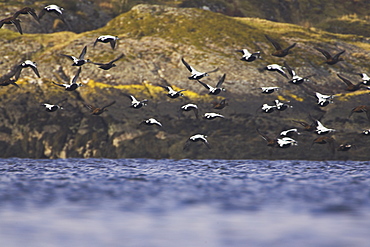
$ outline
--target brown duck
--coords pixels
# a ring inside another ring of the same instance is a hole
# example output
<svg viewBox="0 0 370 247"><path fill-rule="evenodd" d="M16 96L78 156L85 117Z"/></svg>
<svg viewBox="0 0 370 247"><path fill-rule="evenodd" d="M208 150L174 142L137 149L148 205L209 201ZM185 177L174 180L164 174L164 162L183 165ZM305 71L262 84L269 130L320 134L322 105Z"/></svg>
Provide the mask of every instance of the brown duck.
<svg viewBox="0 0 370 247"><path fill-rule="evenodd" d="M29 14L38 22L39 22L39 19L34 9L29 7L25 7L15 12L13 16L15 18L17 18L20 14L24 15Z"/></svg>
<svg viewBox="0 0 370 247"><path fill-rule="evenodd" d="M313 140L312 145L311 143L311 148L313 144L328 144L329 146L330 151L333 153L335 152L335 139L333 137L327 136L321 136Z"/></svg>
<svg viewBox="0 0 370 247"><path fill-rule="evenodd" d="M99 115L108 110L106 108L114 104L116 102L114 101L105 106L101 108L95 107L91 105L87 104L84 104L84 106L88 108L91 112L92 115Z"/></svg>
<svg viewBox="0 0 370 247"><path fill-rule="evenodd" d="M327 60L323 62L329 65L333 65L340 61L345 61L339 56L341 55L346 51L344 50L343 50L333 56L327 51L323 49L316 47L315 48L315 49L322 53L325 57L326 59Z"/></svg>
<svg viewBox="0 0 370 247"><path fill-rule="evenodd" d="M295 43L284 49L282 49L281 45L276 41L267 35L264 36L268 39L267 40L271 42L275 49L275 50L271 55L279 57L284 57L292 52L289 51L297 44Z"/></svg>
<svg viewBox="0 0 370 247"><path fill-rule="evenodd" d="M275 139L271 138L264 134L259 131L259 129L256 129L256 130L261 137L267 142L267 146L271 147L275 147L277 144L277 139Z"/></svg>
<svg viewBox="0 0 370 247"><path fill-rule="evenodd" d="M369 121L370 121L370 106L365 105L362 105L358 106L352 109L350 113L348 118L350 118L351 117L353 113L360 113L365 112Z"/></svg>
<svg viewBox="0 0 370 247"><path fill-rule="evenodd" d="M344 89L347 91L356 91L363 87L364 87L362 81L356 84L354 84L348 79L344 77L339 74L336 75L348 86Z"/></svg>
<svg viewBox="0 0 370 247"><path fill-rule="evenodd" d="M228 103L226 99L224 99L219 102L215 102L211 103L213 104L213 109L222 109L226 107L227 105L228 107Z"/></svg>
<svg viewBox="0 0 370 247"><path fill-rule="evenodd" d="M0 28L5 24L14 24L17 29L18 30L20 34L24 34L23 33L20 23L21 21L18 19L12 16L13 17L10 17L0 20Z"/></svg>

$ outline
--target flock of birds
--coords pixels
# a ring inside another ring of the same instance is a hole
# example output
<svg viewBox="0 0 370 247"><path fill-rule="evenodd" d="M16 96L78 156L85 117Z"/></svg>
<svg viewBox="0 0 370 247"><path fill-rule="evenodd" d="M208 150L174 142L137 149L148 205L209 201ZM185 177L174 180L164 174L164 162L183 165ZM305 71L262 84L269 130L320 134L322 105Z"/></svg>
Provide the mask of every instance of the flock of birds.
<svg viewBox="0 0 370 247"><path fill-rule="evenodd" d="M294 120L295 123L301 125L305 131L314 132L319 136L313 140L312 144L328 144L332 152L339 151L346 151L355 145L347 143L343 143L338 146L335 139L331 134L336 130L323 125L320 120L310 116L312 121L309 123ZM93 62L85 58L87 51L87 45L82 50L78 57L73 55L61 54L60 55L72 61L71 65L79 68L70 83L58 83L51 81L55 85L62 88L67 91L73 91L78 89L81 85L78 80L83 65L89 63L96 65L101 69L108 70L116 66L115 62L123 58L124 54L107 63L101 63ZM70 27L63 15L63 8L56 5L48 5L43 8L37 16L34 9L27 7L15 12L12 16L0 20L0 28L5 24L15 25L20 34L23 34L21 22L18 18L21 15L29 14L38 22L47 13L53 13L65 23L66 27ZM218 68L205 72L198 71L182 57L181 61L185 67L190 73L189 79L197 82L207 90L209 95L218 95L225 91L222 86L226 77L226 73L220 78L215 86L204 83L202 79L210 74L219 70ZM295 128L283 130L277 137L271 138L264 134L257 127L256 132L267 142L267 146L272 147L285 148L299 144L294 138L301 133ZM21 72L24 68L31 68L37 77L41 78L36 63L30 60L27 60L12 67L8 73L0 77L0 86L5 86L12 85L19 87L16 82L20 78ZM286 61L282 65L274 64L270 64L264 67L263 70L272 71L276 71L285 78L292 84L297 85L308 82L313 75L300 76L295 71ZM346 91L355 91L364 88L370 89L370 77L363 73L361 75L362 80L355 84L348 79L337 73L337 75L346 85ZM271 55L277 57L282 58L290 54L296 43L284 48L278 42L265 34L266 39L273 45L274 51ZM288 102L282 102L279 100L275 100L273 105L264 103L260 109L264 113L271 113L275 111L283 111L292 107ZM316 47L314 48L325 57L325 63L332 66L343 60L341 56L346 52L343 50L334 55L320 48ZM185 150L189 147L190 143L197 142L202 142L207 148L211 148L206 135L198 133L189 137L186 142L183 149ZM261 58L261 51L250 53L247 49L235 50L243 54L240 60L250 63ZM315 91L315 95L318 107L325 107L333 102L334 95L326 95ZM111 35L104 35L96 38L93 47L99 42L104 43L109 43L113 50L117 47L118 37ZM83 104L89 109L93 115L100 115L117 102L113 101L102 107L97 107L87 104ZM187 90L185 89L176 91L171 85L158 85L167 91L167 96L172 99L183 96L182 92ZM139 100L133 95L125 94L131 101L131 107L135 109L139 109L147 105L148 99ZM199 118L198 107L196 103L188 103L180 107L180 111L186 112L193 111L196 118ZM42 103L46 111L53 112L63 108L60 104L68 99L64 99L56 103ZM370 106L365 105L361 105L351 110L349 117L354 113L358 113L365 112L370 122ZM146 125L155 125L162 128L162 123L154 118L149 118L139 123ZM261 93L266 94L272 94L281 88L275 86L261 87ZM218 118L226 118L221 114L213 112L204 113L203 118L210 120ZM229 104L225 98L221 102L214 104L213 109L222 109ZM363 134L370 135L370 129L363 130Z"/></svg>

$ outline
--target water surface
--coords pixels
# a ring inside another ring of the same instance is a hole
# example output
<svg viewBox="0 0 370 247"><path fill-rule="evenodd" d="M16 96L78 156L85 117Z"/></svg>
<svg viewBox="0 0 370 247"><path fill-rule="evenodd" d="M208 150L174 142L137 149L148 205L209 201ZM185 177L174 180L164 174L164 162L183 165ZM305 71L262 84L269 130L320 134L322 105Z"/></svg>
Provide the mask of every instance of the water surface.
<svg viewBox="0 0 370 247"><path fill-rule="evenodd" d="M333 161L319 162L308 161L208 160L86 159L36 160L33 159L0 159L0 246L118 246L153 247L217 246L293 246L369 246L370 236L370 171L368 162Z"/></svg>

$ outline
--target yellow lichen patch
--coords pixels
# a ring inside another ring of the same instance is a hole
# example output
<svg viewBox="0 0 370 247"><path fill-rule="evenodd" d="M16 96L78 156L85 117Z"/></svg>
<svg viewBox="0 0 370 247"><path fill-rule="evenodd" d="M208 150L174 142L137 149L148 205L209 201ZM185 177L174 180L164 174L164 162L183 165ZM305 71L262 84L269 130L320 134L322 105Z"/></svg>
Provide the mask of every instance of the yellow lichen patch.
<svg viewBox="0 0 370 247"><path fill-rule="evenodd" d="M338 98L338 100L343 101L348 101L349 99L349 98L361 95L368 94L369 94L369 91L363 90L359 90L357 91L345 93L342 93L334 95L334 96Z"/></svg>
<svg viewBox="0 0 370 247"><path fill-rule="evenodd" d="M286 97L287 96L297 101L302 102L304 101L304 99L294 94L290 93L286 93ZM283 101L290 101L290 100L280 95L278 96L278 100Z"/></svg>
<svg viewBox="0 0 370 247"><path fill-rule="evenodd" d="M142 95L149 96L152 98L163 98L163 95L167 93L165 89L159 86L153 85L149 83L135 84L110 85L105 83L95 81L90 79L85 86L91 89L97 88L101 89L105 89L109 88L121 90L126 93L136 95ZM188 91L183 91L184 96L192 100L197 100L201 99L205 101L210 101L215 98L208 95L201 95L193 91L186 90ZM175 86L173 86L173 89L178 91L182 89Z"/></svg>

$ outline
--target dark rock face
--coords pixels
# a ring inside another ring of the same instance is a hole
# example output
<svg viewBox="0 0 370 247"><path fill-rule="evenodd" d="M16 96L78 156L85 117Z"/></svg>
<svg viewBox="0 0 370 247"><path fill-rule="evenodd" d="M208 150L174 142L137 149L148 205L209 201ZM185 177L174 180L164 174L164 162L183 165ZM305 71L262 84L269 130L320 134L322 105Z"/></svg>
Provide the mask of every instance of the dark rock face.
<svg viewBox="0 0 370 247"><path fill-rule="evenodd" d="M0 28L2 62L0 69L5 72L12 66L26 59L36 61L42 78L38 79L31 70L24 70L18 82L20 89L12 85L0 87L0 157L56 158L75 157L96 157L119 158L138 157L161 158L267 159L369 159L366 150L368 136L361 135L362 129L368 127L368 121L365 114L354 114L349 120L348 115L354 106L367 103L366 87L354 93L345 92L345 83L338 79L337 74L343 74L355 82L361 79L352 72L366 72L367 50L362 37L352 36L338 36L318 30L254 19L235 19L211 12L194 9L182 9L151 5L138 5L129 12L119 16L100 29L79 34L65 32L45 34L22 35ZM310 114L314 119L321 119L324 125L337 130L334 136L336 143L349 142L358 147L345 152L332 153L326 145L312 144L317 135L303 130L302 126L292 120L311 122ZM71 61L59 54L71 54L78 56L84 45L88 46L86 57L95 62L108 62L122 54L126 56L117 62L117 67L105 71L92 64L83 65L78 82L84 85L73 92L66 91L51 82L66 83L75 75L77 69L71 65ZM223 86L227 89L218 96L207 95L207 90L196 81L187 80L190 73L181 62L182 57L199 71L208 71L218 67L219 71L212 73L201 81L214 86L222 75L227 74ZM302 135L293 137L298 141L298 145L283 149L268 146L257 130L272 138L276 138L281 131L289 128L298 128ZM315 75L309 81L295 86L278 73L262 70L267 64L287 62L301 76ZM270 55L274 50L265 36L266 32L284 45L297 43L291 54L283 58L277 58ZM335 66L323 65L324 57L314 49L317 45L334 53L345 48L344 60ZM188 102L198 104L200 116L208 112L218 112L226 117L213 120L197 119L192 112L179 112L180 107ZM234 50L248 47L250 51L261 50L263 58L249 63L240 61L240 55ZM92 45L97 37L104 34L118 35L120 45L113 51L108 44ZM324 108L317 106L314 94L317 91L327 94L335 94L334 103ZM285 111L262 112L261 107L265 103L272 106L277 99L293 106ZM184 150L185 143L189 137L198 133L208 135L210 150L202 143L191 143L188 149ZM176 90L185 89L184 96L177 99L167 98L165 90L158 84L176 86ZM99 116L92 115L84 104L103 106L114 100L117 102ZM127 94L131 94L140 99L148 98L149 104L140 109L132 109ZM47 113L40 103L55 103L64 99L63 109ZM260 86L278 86L281 90L270 95L260 93ZM163 123L163 127L141 125L142 121L152 117ZM217 102L227 98L228 106L219 110L213 109L212 102Z"/></svg>

